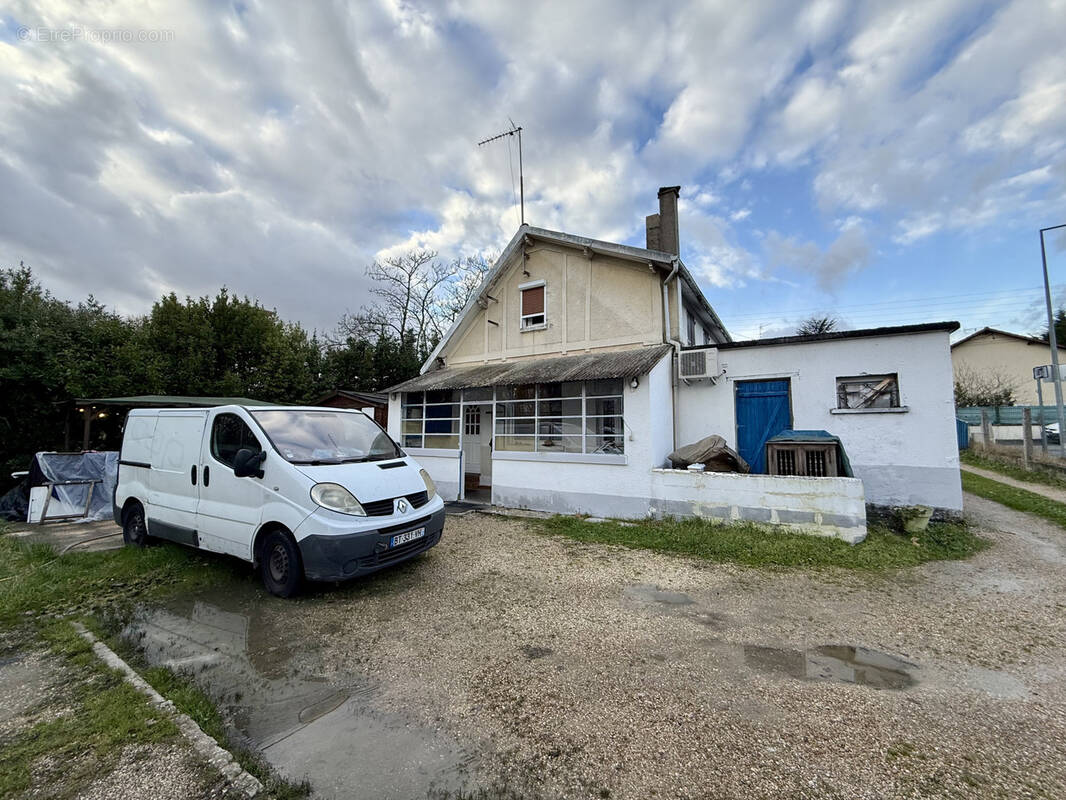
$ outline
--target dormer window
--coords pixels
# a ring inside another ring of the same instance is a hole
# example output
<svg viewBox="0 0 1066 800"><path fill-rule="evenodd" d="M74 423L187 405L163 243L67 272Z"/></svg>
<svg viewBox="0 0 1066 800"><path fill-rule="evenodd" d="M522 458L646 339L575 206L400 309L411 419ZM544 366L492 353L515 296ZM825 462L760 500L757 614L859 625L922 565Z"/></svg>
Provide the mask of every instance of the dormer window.
<svg viewBox="0 0 1066 800"><path fill-rule="evenodd" d="M545 298L545 284L544 280L523 283L519 287L521 299L520 310L521 310L520 327L522 331L541 329L546 327Z"/></svg>

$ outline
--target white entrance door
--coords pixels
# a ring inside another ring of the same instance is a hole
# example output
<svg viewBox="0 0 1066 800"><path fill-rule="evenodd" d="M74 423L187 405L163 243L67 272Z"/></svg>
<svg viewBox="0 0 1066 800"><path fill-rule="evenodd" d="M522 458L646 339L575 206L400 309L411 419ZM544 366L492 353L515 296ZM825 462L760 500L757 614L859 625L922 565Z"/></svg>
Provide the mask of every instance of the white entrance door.
<svg viewBox="0 0 1066 800"><path fill-rule="evenodd" d="M492 444L494 432L492 417L493 406L486 405L482 407L481 416L482 436L481 434L480 481L482 486L492 486Z"/></svg>
<svg viewBox="0 0 1066 800"><path fill-rule="evenodd" d="M480 406L472 405L463 407L463 450L464 472L468 474L480 474L482 469L482 415Z"/></svg>

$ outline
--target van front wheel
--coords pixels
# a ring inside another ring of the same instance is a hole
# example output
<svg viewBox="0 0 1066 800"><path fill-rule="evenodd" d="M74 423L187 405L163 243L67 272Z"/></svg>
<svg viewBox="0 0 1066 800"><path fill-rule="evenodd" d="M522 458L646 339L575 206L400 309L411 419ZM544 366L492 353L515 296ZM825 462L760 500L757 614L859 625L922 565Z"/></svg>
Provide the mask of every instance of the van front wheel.
<svg viewBox="0 0 1066 800"><path fill-rule="evenodd" d="M291 538L281 531L273 531L267 535L263 543L260 558L260 572L264 586L270 593L287 599L297 593L301 585L303 577L299 551Z"/></svg>

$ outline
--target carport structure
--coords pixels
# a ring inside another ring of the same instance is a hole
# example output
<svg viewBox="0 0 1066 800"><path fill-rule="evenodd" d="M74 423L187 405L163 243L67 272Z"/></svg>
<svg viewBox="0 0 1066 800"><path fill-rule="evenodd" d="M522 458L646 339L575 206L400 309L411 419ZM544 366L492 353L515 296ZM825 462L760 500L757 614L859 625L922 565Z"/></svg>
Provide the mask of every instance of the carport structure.
<svg viewBox="0 0 1066 800"><path fill-rule="evenodd" d="M74 401L76 411L82 415L83 423L82 450L88 450L91 438L93 420L105 420L117 413L135 408L143 408L212 407L224 405L260 406L278 404L242 397L213 397L154 395L99 398L79 398ZM65 434L65 449L69 451L71 447L71 432L68 415L68 422Z"/></svg>

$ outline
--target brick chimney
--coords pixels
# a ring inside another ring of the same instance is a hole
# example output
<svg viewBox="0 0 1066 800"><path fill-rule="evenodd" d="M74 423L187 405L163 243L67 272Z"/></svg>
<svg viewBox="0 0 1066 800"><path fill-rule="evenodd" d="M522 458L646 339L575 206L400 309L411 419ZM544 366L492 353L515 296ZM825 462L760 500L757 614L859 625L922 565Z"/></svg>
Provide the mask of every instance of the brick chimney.
<svg viewBox="0 0 1066 800"><path fill-rule="evenodd" d="M676 256L680 255L679 235L677 205L681 186L671 186L658 189L659 208L658 223L658 249Z"/></svg>
<svg viewBox="0 0 1066 800"><path fill-rule="evenodd" d="M660 214L656 213L651 215L646 215L646 249L658 251L661 250L660 243Z"/></svg>

